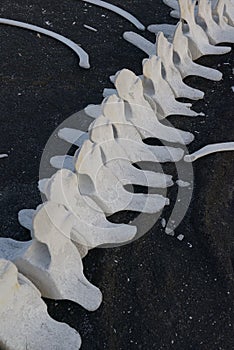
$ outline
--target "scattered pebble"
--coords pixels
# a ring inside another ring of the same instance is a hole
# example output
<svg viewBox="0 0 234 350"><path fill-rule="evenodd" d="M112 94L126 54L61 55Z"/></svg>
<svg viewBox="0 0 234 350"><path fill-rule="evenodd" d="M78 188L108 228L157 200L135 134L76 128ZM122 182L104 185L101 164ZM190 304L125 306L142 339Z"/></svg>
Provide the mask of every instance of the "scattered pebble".
<svg viewBox="0 0 234 350"><path fill-rule="evenodd" d="M45 21L46 25L51 26L52 26L52 23L49 21Z"/></svg>
<svg viewBox="0 0 234 350"><path fill-rule="evenodd" d="M177 239L181 241L184 239L184 235L181 234L177 236Z"/></svg>
<svg viewBox="0 0 234 350"><path fill-rule="evenodd" d="M166 220L164 218L161 220L161 224L164 229L166 226Z"/></svg>
<svg viewBox="0 0 234 350"><path fill-rule="evenodd" d="M169 228L166 228L165 231L166 234L172 236L176 235L175 234L173 230Z"/></svg>
<svg viewBox="0 0 234 350"><path fill-rule="evenodd" d="M179 187L186 187L190 186L190 183L182 180L177 180L176 182Z"/></svg>

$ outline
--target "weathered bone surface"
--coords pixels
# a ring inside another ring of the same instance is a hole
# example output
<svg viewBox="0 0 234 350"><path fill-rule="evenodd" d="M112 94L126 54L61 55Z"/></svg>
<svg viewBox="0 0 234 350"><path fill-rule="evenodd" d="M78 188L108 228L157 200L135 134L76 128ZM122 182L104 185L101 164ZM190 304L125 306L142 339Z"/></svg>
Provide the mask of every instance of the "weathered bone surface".
<svg viewBox="0 0 234 350"><path fill-rule="evenodd" d="M71 237L72 241L77 243L79 248L80 245L88 247L90 249L104 244L117 243L123 243L132 240L136 233L136 227L123 224L116 224L109 222L100 207L89 197L80 194L77 175L70 171L65 169L62 169L46 181L40 181L39 186L40 190L46 195L47 200L62 204L74 218L73 225L71 231Z"/></svg>
<svg viewBox="0 0 234 350"><path fill-rule="evenodd" d="M9 261L0 258L0 311L1 315L0 324L0 344L2 350L15 350L28 349L32 350L50 349L54 350L59 349L63 350L72 349L79 349L81 344L81 339L78 333L67 325L54 320L48 315L46 305L41 298L39 290L26 278L18 272L16 266Z"/></svg>
<svg viewBox="0 0 234 350"><path fill-rule="evenodd" d="M123 185L128 184L132 184L150 187L162 187L164 188L173 184L172 178L162 173L156 173L149 171L140 170L132 166L133 163L144 161L158 162L158 157L147 148L147 146L141 142L136 142L133 140L117 137L115 140L113 125L104 117L100 117L93 125L90 136L90 139L97 144L99 143L105 158L105 164L115 175Z"/></svg>
<svg viewBox="0 0 234 350"><path fill-rule="evenodd" d="M165 73L165 80L167 81L174 93L175 97L179 98L182 97L194 100L201 99L204 97L204 93L196 89L190 87L183 82L182 77L180 72L175 65L173 59L173 51L174 49L173 44L169 43L162 32L157 35L156 48L156 52L157 56L161 59L164 69Z"/></svg>
<svg viewBox="0 0 234 350"><path fill-rule="evenodd" d="M185 34L188 38L188 42L190 51L192 55L193 60L197 59L202 56L207 55L215 55L224 54L231 51L231 47L217 47L211 44L210 43L208 38L205 32L196 22L194 8L195 10L196 1L192 0L179 0L180 7L181 19L187 22L185 30L187 30Z"/></svg>
<svg viewBox="0 0 234 350"><path fill-rule="evenodd" d="M26 242L19 242L9 239L1 238L0 253L0 257L10 260L15 263L20 272L22 273L34 283L40 291L42 296L54 299L68 299L78 303L88 310L92 311L97 309L101 303L102 297L100 290L89 282L85 277L83 273L83 267L81 257L78 250L71 241L71 231L74 224L74 218L62 205L51 202L47 202L39 207L33 219L32 241Z"/></svg>
<svg viewBox="0 0 234 350"><path fill-rule="evenodd" d="M219 6L223 7L222 15L226 23L233 26L234 24L234 5L233 0L219 0L215 1L211 0L210 3L212 11L212 16L215 21L218 22L217 16L218 18L217 7ZM170 13L171 16L178 19L181 17L180 14L180 8L178 0L163 0L164 3L173 9ZM203 0L199 0L199 4L195 6L195 13L196 19L199 23L199 18L197 18L197 17L199 10L199 5L203 3L205 1Z"/></svg>
<svg viewBox="0 0 234 350"><path fill-rule="evenodd" d="M104 116L112 122L116 131L118 138L118 142L122 139L128 140L132 140L133 142L137 142L143 145L149 151L154 154L154 161L162 163L166 162L177 161L181 160L181 158L184 152L182 149L173 147L163 146L151 146L143 143L141 135L135 126L131 122L131 118L127 121L126 112L127 104L121 99L115 95L114 95L104 100L102 106L102 112Z"/></svg>
<svg viewBox="0 0 234 350"><path fill-rule="evenodd" d="M22 209L18 214L18 219L20 224L27 229L31 231L33 228L33 217L35 216L36 212L36 210L28 209ZM85 257L87 255L89 248L89 247L80 244L76 241L73 241L73 242L77 248L80 254L81 258ZM40 180L39 183L39 189L41 189L41 192L44 193L45 191L45 187L47 186L48 180L49 179L44 179L46 180ZM71 231L71 235L72 237L72 233Z"/></svg>
<svg viewBox="0 0 234 350"><path fill-rule="evenodd" d="M216 11L218 18L215 20L212 13L212 3L208 0L203 0L199 1L198 10L198 15L203 21L205 25L205 31L208 36L211 43L215 45L221 43L227 42L230 43L234 43L234 27L228 24L224 18L224 11L225 1L217 1Z"/></svg>
<svg viewBox="0 0 234 350"><path fill-rule="evenodd" d="M217 47L211 44L205 31L196 21L196 15L195 11L196 1L192 0L179 0L180 12L180 17L183 21L183 34L187 36L188 40L189 49L191 53L193 61L202 56L207 55L215 55L224 54L230 52L231 48L223 46L221 47ZM221 29L224 28L228 32L232 32L231 26L227 24L223 16L223 12L224 6L223 7L220 1L216 11L219 16L219 25ZM172 38L173 26L164 24L164 28L165 33ZM152 26L152 25L148 28L152 31L157 32L163 28L159 28L157 25ZM186 25L184 22L186 20ZM232 37L231 43L233 39ZM175 31L175 25L174 28ZM226 35L229 36L229 34Z"/></svg>
<svg viewBox="0 0 234 350"><path fill-rule="evenodd" d="M106 163L107 163L114 159L128 159L131 164L146 161L151 162L163 162L180 160L184 150L178 148L161 146L149 146L143 142L139 133L135 127L126 120L124 112L125 105L123 101L114 97L110 98L103 103L103 116L98 118L91 126L90 135L90 140L100 144L105 156ZM114 151L110 151L111 146L115 147ZM110 102L114 100L119 102L116 103Z"/></svg>
<svg viewBox="0 0 234 350"><path fill-rule="evenodd" d="M160 195L148 194L137 194L126 191L124 186L117 176L105 165L105 158L104 153L99 145L87 140L84 144L78 155L75 166L78 176L78 181L81 194L89 196L99 205L106 214L112 214L124 210L130 210L148 213L155 213L161 210L165 205L169 204L169 200Z"/></svg>
<svg viewBox="0 0 234 350"><path fill-rule="evenodd" d="M125 69L117 74L115 81L115 85L119 96L126 102L128 106L126 116L127 120L129 121L137 128L143 139L152 137L167 141L172 142L183 144L187 144L193 141L194 137L191 133L187 132L171 127L161 124L157 117L158 114L157 111L152 109L151 104L147 101L145 97L147 93L147 89L143 90L142 80L132 72L126 69ZM179 113L178 109L175 113ZM152 89L150 89L151 94Z"/></svg>
<svg viewBox="0 0 234 350"><path fill-rule="evenodd" d="M190 51L189 50L188 41L187 37L183 33L182 27L183 25L181 20L176 27L173 39L174 57L174 61L181 74L182 78L192 75L197 76L216 81L222 80L222 73L217 70L200 65L193 62Z"/></svg>
<svg viewBox="0 0 234 350"><path fill-rule="evenodd" d="M197 113L189 108L193 105L190 103L184 103L178 102L175 98L173 91L168 83L162 76L162 64L161 57L153 56L149 59L145 59L143 62L143 67L144 81L143 79L144 89L145 93L152 98L155 102L158 108L158 112L162 118L172 115L181 115L190 116L194 117L200 115L204 115L201 113Z"/></svg>

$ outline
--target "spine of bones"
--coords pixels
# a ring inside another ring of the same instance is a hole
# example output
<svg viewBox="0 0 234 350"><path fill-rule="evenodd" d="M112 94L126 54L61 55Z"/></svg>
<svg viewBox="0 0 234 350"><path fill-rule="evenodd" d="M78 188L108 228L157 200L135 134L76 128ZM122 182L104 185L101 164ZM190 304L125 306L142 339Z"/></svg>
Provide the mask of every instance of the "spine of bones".
<svg viewBox="0 0 234 350"><path fill-rule="evenodd" d="M82 258L93 248L106 244L124 243L133 240L137 233L137 227L130 224L114 224L107 220L108 216L124 210L156 214L169 204L169 199L157 193L157 189L167 188L175 183L170 175L133 166L140 162L164 163L181 161L184 157L183 146L192 142L195 137L192 133L170 126L166 118L171 115L202 117L203 113L192 111L192 103L178 102L177 97L185 97L191 100L203 99L204 93L185 84L183 78L193 75L217 81L223 77L218 70L208 68L193 62L201 56L225 54L231 50L229 46L214 46L220 43L234 43L234 5L232 0L201 0L197 2L193 0L163 0L172 9L172 16L180 19L177 25L149 25L148 30L157 34L156 43L152 43L135 33L125 32L124 37L146 53L148 57L143 62L142 75L138 77L131 70L123 69L110 78L115 87L104 91L104 99L101 105L88 105L84 111L94 119L86 132L70 128L61 129L58 134L60 138L78 147L74 156L56 155L51 159L51 163L57 170L53 177L39 181L39 190L45 195L46 201L35 209L25 209L19 212L19 222L31 232L31 240L27 242L20 242L7 238L1 238L0 251L0 295L1 301L0 344L3 349L79 349L81 342L79 334L68 326L52 320L47 313L46 307L40 296L55 299L66 299L74 301L90 311L94 311L100 306L102 299L101 291L87 280L83 272ZM154 188L154 193L134 193L126 189L126 185L138 185ZM192 161L208 153L215 152L215 145L192 156L187 156L184 161ZM154 138L166 143L166 146L151 146L144 141L149 138ZM233 150L234 146L230 144L219 144L219 150ZM40 333L40 344L38 344L38 333Z"/></svg>

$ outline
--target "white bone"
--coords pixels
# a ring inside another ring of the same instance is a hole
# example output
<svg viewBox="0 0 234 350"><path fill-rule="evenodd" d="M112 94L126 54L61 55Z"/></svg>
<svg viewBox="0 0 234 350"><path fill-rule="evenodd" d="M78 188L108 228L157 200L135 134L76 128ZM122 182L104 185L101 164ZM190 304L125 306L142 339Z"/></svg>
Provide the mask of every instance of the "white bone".
<svg viewBox="0 0 234 350"><path fill-rule="evenodd" d="M36 210L30 209L23 209L19 211L18 215L18 219L21 225L27 229L31 231L32 231L33 225L33 218L36 212ZM89 249L87 246L83 246L76 241L71 241L74 243L78 250L82 259L83 258L87 255ZM39 181L39 190L43 193L45 193L48 182L48 179L44 179Z"/></svg>
<svg viewBox="0 0 234 350"><path fill-rule="evenodd" d="M1 247L0 251L1 257L8 259L15 263L20 272L22 273L34 283L40 291L43 297L54 299L66 299L71 300L81 305L88 310L92 311L97 309L100 305L102 299L102 295L99 289L91 284L85 277L83 273L83 267L81 258L77 249L70 239L71 230L74 224L74 217L66 211L62 205L51 202L47 202L39 207L33 219L33 229L31 233L33 237L32 241L26 242L19 242L9 239L1 238Z"/></svg>
<svg viewBox="0 0 234 350"><path fill-rule="evenodd" d="M47 307L41 298L40 292L36 288L30 281L18 272L15 265L8 261L1 259L0 262L0 311L1 315L0 324L0 339L1 349L14 350L28 349L33 350L49 349L54 350L59 349L63 350L72 349L79 349L81 345L81 339L78 333L66 324L55 321L47 314Z"/></svg>
<svg viewBox="0 0 234 350"><path fill-rule="evenodd" d="M199 76L211 80L218 81L222 79L222 73L217 70L197 64L193 61L189 50L187 37L183 34L182 27L182 22L180 21L177 26L175 31L173 40L174 56L178 55L176 58L174 57L174 61L182 76L182 78L192 75Z"/></svg>
<svg viewBox="0 0 234 350"><path fill-rule="evenodd" d="M61 42L69 47L78 55L80 59L80 64L79 62L80 67L85 68L90 68L89 59L89 57L87 53L78 45L72 41L65 37L61 35L43 28L30 24L13 20L2 18L0 18L0 24L4 24L19 27L40 33L46 35L55 39Z"/></svg>
<svg viewBox="0 0 234 350"><path fill-rule="evenodd" d="M80 194L77 175L68 170L64 169L59 171L49 179L47 181L46 185L43 183L43 192L46 196L48 200L64 205L69 212L74 216L74 221L71 232L71 238L73 242L84 247L93 248L104 244L117 243L123 243L132 240L136 233L136 227L123 224L115 224L108 221L100 207L89 197Z"/></svg>
<svg viewBox="0 0 234 350"><path fill-rule="evenodd" d="M18 220L21 225L27 229L31 231L32 229L32 224L33 218L36 212L36 210L30 209L24 209L20 211L19 210L18 216Z"/></svg>
<svg viewBox="0 0 234 350"><path fill-rule="evenodd" d="M207 36L204 30L196 23L195 19L195 15L194 8L195 10L196 0L179 0L181 16L181 18L187 22L186 27L186 32L185 34L188 38L189 49L192 55L193 60L195 60L202 56L207 55L215 55L224 54L230 52L231 48L222 46L223 47L218 47L211 45Z"/></svg>
<svg viewBox="0 0 234 350"><path fill-rule="evenodd" d="M102 108L103 115L112 122L116 130L118 137L118 142L120 139L131 140L137 142L143 145L151 154L148 153L150 158L147 161L157 161L161 163L174 161L179 161L183 155L184 151L180 148L161 146L153 146L147 145L143 143L142 138L136 127L132 123L126 119L125 110L126 105L123 100L116 96L112 96L107 99L103 101ZM154 156L154 160L152 158L152 152Z"/></svg>
<svg viewBox="0 0 234 350"><path fill-rule="evenodd" d="M78 180L80 191L81 193L91 197L102 209L106 214L112 214L124 210L130 210L148 213L155 213L161 210L165 205L169 204L169 200L160 195L148 194L139 194L131 193L124 189L123 185L107 166L104 165L105 159L103 159L103 154L100 146L95 144L90 141L86 141L83 146L78 156L75 167L78 174Z"/></svg>
<svg viewBox="0 0 234 350"><path fill-rule="evenodd" d="M168 42L163 33L159 32L157 37L156 44L156 49L154 44L137 34L132 32L124 32L124 38L146 53L150 57L156 53L161 59L165 70L166 74L165 80L167 81L174 93L176 98L182 97L196 100L204 98L204 93L197 89L190 87L183 82L180 72L177 67L173 61L173 52L174 48L172 44ZM105 91L105 96L110 95L113 90L111 91ZM179 48L185 52L185 47L184 49L180 44ZM188 48L187 38L184 37L186 42ZM218 77L222 77L221 72ZM209 71L208 67L206 71Z"/></svg>
<svg viewBox="0 0 234 350"><path fill-rule="evenodd" d="M151 56L155 54L155 44L152 43L148 40L138 34L134 32L124 32L123 37L125 40L129 42L135 46L139 48L143 51L149 56Z"/></svg>
<svg viewBox="0 0 234 350"><path fill-rule="evenodd" d="M218 5L216 9L218 16L218 21L216 22L213 17L212 12L211 2L208 0L199 1L198 12L198 16L204 21L205 25L205 30L209 38L211 43L215 45L221 43L227 42L234 43L234 27L227 24L223 17L224 11L224 1L219 0Z"/></svg>
<svg viewBox="0 0 234 350"><path fill-rule="evenodd" d="M123 17L129 21L134 25L140 30L145 30L145 26L138 20L132 15L126 11L112 4L99 0L82 0L82 1L99 6L103 8L105 8L118 14Z"/></svg>
<svg viewBox="0 0 234 350"><path fill-rule="evenodd" d="M68 169L72 171L74 171L74 161L73 156L65 155L63 156L54 156L50 159L50 163L53 167L57 169L61 169L63 168Z"/></svg>
<svg viewBox="0 0 234 350"><path fill-rule="evenodd" d="M161 116L161 118L165 118L170 115L180 115L193 116L204 115L193 111L189 108L193 105L190 103L182 103L177 101L173 92L171 88L167 82L162 76L162 64L161 57L153 56L149 59L145 59L143 62L143 68L144 80L143 82L145 91L156 103L159 109L158 110Z"/></svg>
<svg viewBox="0 0 234 350"><path fill-rule="evenodd" d="M86 107L85 108L84 110L87 115L95 119L99 117L101 114L101 105L97 105L91 104Z"/></svg>
<svg viewBox="0 0 234 350"><path fill-rule="evenodd" d="M172 42L173 37L176 27L176 25L168 24L152 24L154 25L149 25L147 29L151 32L155 34L158 34L159 32L163 32L165 36L166 36L168 40Z"/></svg>
<svg viewBox="0 0 234 350"><path fill-rule="evenodd" d="M173 185L172 177L161 173L156 173L149 171L140 170L132 166L133 163L144 161L158 162L157 154L155 155L141 142L136 142L127 138L114 137L114 133L113 126L107 118L103 116L98 118L95 123L93 123L90 135L90 140L100 145L105 157L105 164L115 175L123 185L130 184L152 187L160 187L164 188Z"/></svg>
<svg viewBox="0 0 234 350"><path fill-rule="evenodd" d="M107 97L113 95L113 94L117 94L117 93L116 89L106 88L103 90L103 97Z"/></svg>
<svg viewBox="0 0 234 350"><path fill-rule="evenodd" d="M171 64L170 59L165 60L167 56L162 55L162 53L157 52L159 57L164 61L165 61L169 69L166 79L170 86L175 85L175 88L173 90L176 96L180 97L181 94L182 97L186 97L186 89L183 93L183 89L179 95L178 92L178 80L182 79L176 74L177 79L174 80L170 73L174 70L174 64L180 72L183 78L184 78L190 75L195 75L200 76L207 79L218 81L222 79L222 73L217 70L199 65L193 62L189 49L188 44L188 39L185 35L182 30L182 26L186 27L187 26L180 21L177 26L175 25L152 25L148 27L148 30L162 37L162 32L166 38L167 37L169 41L173 43L173 65ZM150 56L152 56L152 51L154 54L156 50L145 50L144 46L151 47L149 46L154 44L138 35L134 33L135 35L132 40L128 40L136 46L145 52ZM205 95L202 91L195 89L190 88L195 91L190 91L191 95L188 96L195 98L201 98ZM156 43L158 46L160 40L158 39ZM183 87L186 86L183 82ZM181 85L180 81L179 88ZM145 42L147 41L147 46ZM168 46L170 45L168 42Z"/></svg>
<svg viewBox="0 0 234 350"><path fill-rule="evenodd" d="M188 37L188 42L190 51L192 55L192 59L195 60L204 55L212 55L224 54L230 52L231 48L222 46L223 47L216 47L210 43L208 38L203 28L196 22L197 18L196 1L194 0L180 0L178 1L180 8L180 16L177 17L187 22L183 24L183 30L184 34ZM172 41L172 34L175 30L175 26L165 24L160 27L157 25L152 25L147 28L155 33L156 33L162 30L168 38L168 36ZM224 7L218 5L216 11L219 15L219 22L221 19L221 27L225 28L230 29L223 15L224 13ZM226 1L222 0L220 1Z"/></svg>
<svg viewBox="0 0 234 350"><path fill-rule="evenodd" d="M225 4L224 10L224 14L228 21L228 24L232 26L234 26L234 4L233 0L225 0L224 6Z"/></svg>
<svg viewBox="0 0 234 350"><path fill-rule="evenodd" d="M230 151L234 151L234 142L227 142L225 143L211 144L204 147L197 151L192 154L188 155L185 156L184 159L186 162L192 162L200 158L213 153L220 152Z"/></svg>
<svg viewBox="0 0 234 350"><path fill-rule="evenodd" d="M233 26L234 24L234 4L232 0L224 0L224 19L228 24ZM171 16L178 19L181 17L180 14L180 9L179 5L178 0L163 0L165 4L174 9L170 12ZM219 2L219 0L211 0L212 16L216 21L217 11L216 9ZM195 9L196 20L199 22L199 20L197 17L198 11L198 7L196 4ZM204 0L199 0L199 5L202 1Z"/></svg>
<svg viewBox="0 0 234 350"><path fill-rule="evenodd" d="M180 130L173 127L169 127L162 124L158 119L154 111L151 106L147 101L144 96L143 87L141 79L137 77L134 73L126 69L124 69L117 75L115 83L119 96L128 103L128 110L126 113L126 118L137 128L143 139L152 137L171 142L179 143L183 144L187 144L193 141L194 137L191 133Z"/></svg>
<svg viewBox="0 0 234 350"><path fill-rule="evenodd" d="M165 72L165 79L170 86L174 93L175 97L179 98L182 97L196 100L204 98L204 93L196 89L190 87L183 82L180 72L175 65L173 61L173 44L169 43L165 37L162 32L157 35L156 48L156 53L160 58L162 62Z"/></svg>
<svg viewBox="0 0 234 350"><path fill-rule="evenodd" d="M64 128L59 130L58 135L60 138L66 141L79 147L81 147L83 143L88 137L87 133L83 131L77 129L69 128Z"/></svg>

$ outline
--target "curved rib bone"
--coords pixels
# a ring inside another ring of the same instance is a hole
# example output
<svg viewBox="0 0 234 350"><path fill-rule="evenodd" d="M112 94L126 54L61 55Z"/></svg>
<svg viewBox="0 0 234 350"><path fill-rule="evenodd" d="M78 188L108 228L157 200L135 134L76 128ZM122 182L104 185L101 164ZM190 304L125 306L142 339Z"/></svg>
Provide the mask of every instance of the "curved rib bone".
<svg viewBox="0 0 234 350"><path fill-rule="evenodd" d="M35 350L48 349L59 349L63 350L70 349L79 349L81 345L81 339L78 333L66 324L55 321L48 315L46 305L41 298L40 292L36 288L29 280L22 275L18 273L17 268L10 262L0 258L0 311L1 315L0 324L0 342L3 349L11 350L22 349L31 349Z"/></svg>
<svg viewBox="0 0 234 350"><path fill-rule="evenodd" d="M170 127L161 124L151 106L144 97L143 86L140 78L139 78L132 72L126 69L125 69L118 73L115 81L115 85L117 89L119 95L123 100L127 102L129 109L128 113L126 113L126 118L137 128L143 139L152 137L167 141L172 142L183 144L187 144L193 141L194 137L191 133Z"/></svg>
<svg viewBox="0 0 234 350"><path fill-rule="evenodd" d="M89 57L87 53L79 46L69 39L61 35L43 28L30 24L13 20L2 18L0 18L0 24L4 24L19 27L40 33L53 38L61 42L69 47L79 56L80 60L79 65L83 68L90 68L89 59Z"/></svg>
<svg viewBox="0 0 234 350"><path fill-rule="evenodd" d="M187 162L192 162L200 158L213 153L219 152L230 151L234 151L234 142L228 142L224 143L221 143L208 145L193 153L194 154L186 155L183 159Z"/></svg>
<svg viewBox="0 0 234 350"><path fill-rule="evenodd" d="M146 53L149 57L156 54L155 53L156 49L155 48L155 44L152 43L148 40L138 34L134 32L128 31L130 32L124 32L123 37L124 39L140 49Z"/></svg>

